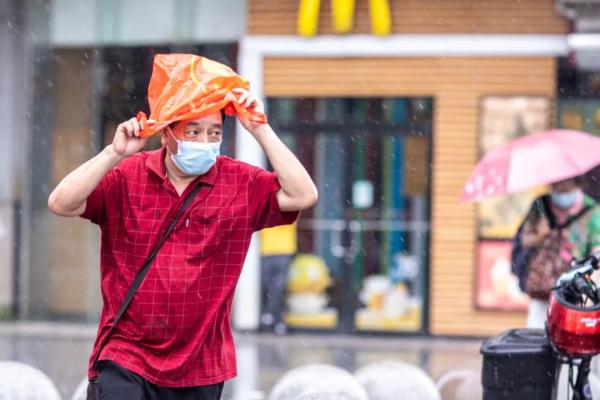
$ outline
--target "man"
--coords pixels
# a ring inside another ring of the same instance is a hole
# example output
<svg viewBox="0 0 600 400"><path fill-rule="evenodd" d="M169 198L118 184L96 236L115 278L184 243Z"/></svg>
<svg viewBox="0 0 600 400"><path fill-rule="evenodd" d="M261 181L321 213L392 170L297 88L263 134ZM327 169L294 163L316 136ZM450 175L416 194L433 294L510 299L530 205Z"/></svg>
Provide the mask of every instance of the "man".
<svg viewBox="0 0 600 400"><path fill-rule="evenodd" d="M261 324L263 329L271 330L280 336L287 332L287 327L284 320L285 300L288 272L291 261L297 250L297 229L296 224L292 224L263 229L260 233L261 273Z"/></svg>
<svg viewBox="0 0 600 400"><path fill-rule="evenodd" d="M141 152L147 139L140 136L143 126L135 117L120 124L110 145L64 178L49 197L48 206L53 213L64 216L81 216L99 225L102 233L101 258L101 288L104 302L96 342L90 360L89 377L97 377L97 394L104 399L219 399L225 381L236 376L235 354L230 321L232 298L249 245L252 233L266 227L294 223L299 211L313 206L317 200L317 190L306 170L268 125L248 118L253 113L264 113L263 103L244 88L232 89L229 98L234 105L242 125L258 141L274 169L274 174L218 154L222 138L223 116L220 110L198 118L181 120L164 127L161 132L162 150ZM186 195L199 184L201 188L160 250L129 307L99 355L99 372L92 368L92 362L136 273L181 206Z"/></svg>

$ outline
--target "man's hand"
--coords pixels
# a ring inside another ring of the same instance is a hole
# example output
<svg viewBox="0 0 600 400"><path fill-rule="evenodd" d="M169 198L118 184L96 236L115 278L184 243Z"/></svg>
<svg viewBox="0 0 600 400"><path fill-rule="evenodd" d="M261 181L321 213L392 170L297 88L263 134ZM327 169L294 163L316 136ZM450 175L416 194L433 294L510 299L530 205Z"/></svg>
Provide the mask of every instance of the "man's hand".
<svg viewBox="0 0 600 400"><path fill-rule="evenodd" d="M112 148L116 155L123 158L131 155L141 150L145 145L147 141L147 138L141 138L140 135L142 128L139 122L136 118L132 118L120 124L119 124L116 130L112 145Z"/></svg>
<svg viewBox="0 0 600 400"><path fill-rule="evenodd" d="M296 157L278 137L269 124L251 121L243 115L239 115L239 120L246 130L254 137L265 153L277 176L280 186L276 196L280 211L300 211L311 207L318 201L318 191L308 172ZM242 89L233 89L232 96L242 108L264 114L264 105L258 98L246 90Z"/></svg>
<svg viewBox="0 0 600 400"><path fill-rule="evenodd" d="M87 199L107 173L124 158L142 149L148 140L139 137L141 129L140 122L133 118L118 125L112 144L105 147L103 151L77 168L66 176L53 191L50 195L48 201L49 210L55 214L63 216L79 216L86 210Z"/></svg>
<svg viewBox="0 0 600 400"><path fill-rule="evenodd" d="M231 91L237 95L234 101L235 101L243 108L254 111L264 114L265 111L263 102L250 92L244 89L236 88ZM246 117L242 115L238 115L238 118L243 126L248 131L254 136L256 136L258 128L264 124L259 123L251 121Z"/></svg>

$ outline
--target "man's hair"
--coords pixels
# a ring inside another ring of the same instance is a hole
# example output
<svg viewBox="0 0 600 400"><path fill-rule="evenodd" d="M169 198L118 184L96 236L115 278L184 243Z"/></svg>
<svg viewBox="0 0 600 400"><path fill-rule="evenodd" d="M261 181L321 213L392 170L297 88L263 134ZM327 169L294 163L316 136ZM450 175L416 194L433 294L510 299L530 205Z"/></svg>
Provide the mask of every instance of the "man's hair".
<svg viewBox="0 0 600 400"><path fill-rule="evenodd" d="M224 109L221 109L220 111L222 118L223 124L224 126L226 115ZM173 129L175 125L182 121L176 121L171 123L167 126L172 129Z"/></svg>

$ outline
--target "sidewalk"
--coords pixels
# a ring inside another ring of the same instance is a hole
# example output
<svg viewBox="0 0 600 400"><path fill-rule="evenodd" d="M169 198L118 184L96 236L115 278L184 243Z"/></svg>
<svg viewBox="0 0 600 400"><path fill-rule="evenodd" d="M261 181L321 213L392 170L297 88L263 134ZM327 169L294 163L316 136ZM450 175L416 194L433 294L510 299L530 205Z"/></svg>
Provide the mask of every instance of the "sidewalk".
<svg viewBox="0 0 600 400"><path fill-rule="evenodd" d="M335 365L352 372L361 367L382 360L400 360L422 367L435 381L447 371L455 369L481 370L481 358L479 351L481 340L469 339L461 340L433 338L421 338L349 336L318 334L293 334L283 337L271 335L238 333L236 339L238 362L238 377L226 384L222 400L257 400L266 399L270 390L278 379L288 370L310 363L325 363ZM70 400L75 389L86 373L87 361L96 331L96 326L60 323L0 323L0 360L9 360L25 362L43 371L56 385L64 400Z"/></svg>

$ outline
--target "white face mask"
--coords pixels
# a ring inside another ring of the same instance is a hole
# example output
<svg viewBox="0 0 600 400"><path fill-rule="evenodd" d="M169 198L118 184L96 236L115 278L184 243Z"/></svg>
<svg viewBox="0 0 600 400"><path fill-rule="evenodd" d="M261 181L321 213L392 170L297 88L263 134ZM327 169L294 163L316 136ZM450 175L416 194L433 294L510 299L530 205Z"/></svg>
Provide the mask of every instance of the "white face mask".
<svg viewBox="0 0 600 400"><path fill-rule="evenodd" d="M177 154L173 154L167 149L174 164L182 171L187 174L197 176L206 173L216 162L217 157L220 153L221 141L217 142L207 143L179 140L175 138L169 129L171 135L178 145L178 149Z"/></svg>

